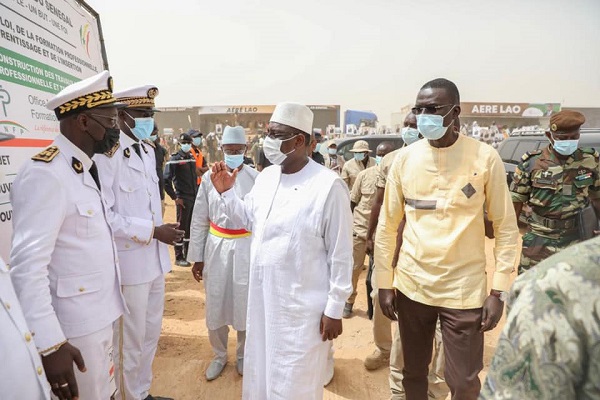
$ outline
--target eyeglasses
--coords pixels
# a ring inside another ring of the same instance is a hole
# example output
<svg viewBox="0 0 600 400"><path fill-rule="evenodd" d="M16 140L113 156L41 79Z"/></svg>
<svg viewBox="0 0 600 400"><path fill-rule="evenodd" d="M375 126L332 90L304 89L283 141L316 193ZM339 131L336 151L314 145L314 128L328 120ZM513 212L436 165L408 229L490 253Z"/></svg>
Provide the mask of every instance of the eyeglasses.
<svg viewBox="0 0 600 400"><path fill-rule="evenodd" d="M225 150L222 152L226 155L241 155L245 154L246 149L240 149L238 150Z"/></svg>
<svg viewBox="0 0 600 400"><path fill-rule="evenodd" d="M434 114L440 109L445 108L443 107L456 106L453 104L447 104L445 105L436 105L420 106L416 106L411 109L411 111L415 116L418 115L422 114L424 112L427 114Z"/></svg>
<svg viewBox="0 0 600 400"><path fill-rule="evenodd" d="M118 118L114 117L112 117L100 114L88 114L88 116L93 116L101 118L108 119L110 123L110 126L113 127L117 125L118 123ZM94 119L93 117L92 119ZM96 122L98 122L97 120Z"/></svg>

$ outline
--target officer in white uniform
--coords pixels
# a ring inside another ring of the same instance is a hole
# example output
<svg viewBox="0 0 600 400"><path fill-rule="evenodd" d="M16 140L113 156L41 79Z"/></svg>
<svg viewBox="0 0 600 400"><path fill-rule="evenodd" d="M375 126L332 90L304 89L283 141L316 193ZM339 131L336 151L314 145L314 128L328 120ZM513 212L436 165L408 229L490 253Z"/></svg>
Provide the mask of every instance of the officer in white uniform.
<svg viewBox="0 0 600 400"><path fill-rule="evenodd" d="M24 317L10 278L8 267L0 256L0 361L0 386L3 398L10 399L17 399L21 398L35 400L50 400L50 389L43 369L41 360Z"/></svg>
<svg viewBox="0 0 600 400"><path fill-rule="evenodd" d="M98 155L94 158L98 166L101 182L109 209L109 220L114 230L121 268L122 289L129 311L115 327L115 337L116 349L118 398L130 400L153 399L149 394L152 378L152 364L160 336L164 306L165 276L172 268L167 246L182 239L185 232L177 229L177 224L163 224L160 195L153 148L144 142L151 134L154 128L154 99L159 92L155 86L149 85L115 93L117 100L127 106L118 112L121 130L119 148L104 155Z"/></svg>
<svg viewBox="0 0 600 400"><path fill-rule="evenodd" d="M117 110L112 92L112 80L107 70L99 74L66 87L47 103L48 108L54 110L59 121L61 132L51 146L24 163L12 186L11 201L13 208L13 233L10 274L28 326L32 333L24 338L33 341L42 357L42 362L53 393L60 399L82 398L88 400L107 400L116 392L112 358L113 344L113 324L125 310L124 300L121 295L118 257L112 229L107 219L107 209L91 155L109 150L118 141ZM17 396L24 400L28 396Z"/></svg>

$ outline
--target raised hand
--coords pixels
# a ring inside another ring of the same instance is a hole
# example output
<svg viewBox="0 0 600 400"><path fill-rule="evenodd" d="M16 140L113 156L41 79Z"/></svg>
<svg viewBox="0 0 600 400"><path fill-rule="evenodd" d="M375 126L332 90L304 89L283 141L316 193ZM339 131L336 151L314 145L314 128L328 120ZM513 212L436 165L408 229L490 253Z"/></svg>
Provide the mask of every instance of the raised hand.
<svg viewBox="0 0 600 400"><path fill-rule="evenodd" d="M238 170L236 167L231 174L228 170L225 163L221 161L214 164L212 168L211 179L212 184L219 194L223 193L232 188L235 182L237 176Z"/></svg>

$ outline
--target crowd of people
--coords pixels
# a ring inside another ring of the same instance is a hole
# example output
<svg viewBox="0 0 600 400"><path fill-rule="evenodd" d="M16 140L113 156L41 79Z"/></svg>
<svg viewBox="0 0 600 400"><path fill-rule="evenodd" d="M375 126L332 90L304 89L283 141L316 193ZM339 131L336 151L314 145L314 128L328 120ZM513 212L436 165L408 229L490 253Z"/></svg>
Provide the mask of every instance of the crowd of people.
<svg viewBox="0 0 600 400"><path fill-rule="evenodd" d="M191 267L192 278L205 284L206 323L214 356L205 373L206 381L218 379L227 363L229 327L236 331L236 370L243 378L243 400L319 400L334 374L333 340L343 333L343 319L353 317L359 277L367 267L367 292L375 349L363 362L367 371L389 367L391 400L462 399L598 399L600 273L597 264L600 177L598 152L577 145L584 116L568 109L551 115L547 147L524 155L509 189L502 161L493 147L461 133L459 89L450 80L436 79L423 84L402 129L403 148L384 141L373 150L365 140L355 141L348 161L313 126L313 113L305 104L278 103L264 134L249 142L243 126L226 126L222 135L181 132L172 152L164 148L153 119L158 89L151 84L114 93L108 70L65 88L47 103L60 122L60 132L52 145L24 163L11 188L14 229L9 265L0 262L2 398L13 399L108 399L147 400L169 398L150 395L152 364L160 337L165 293L165 275L172 270L167 246L174 246L176 266ZM508 317L485 383L481 385L485 333L496 327L507 303ZM485 238L494 239L494 269L491 287L487 286ZM520 256L518 218L525 203L532 208ZM163 222L165 194L176 204L176 222ZM511 274L518 263L518 277L511 289Z"/></svg>

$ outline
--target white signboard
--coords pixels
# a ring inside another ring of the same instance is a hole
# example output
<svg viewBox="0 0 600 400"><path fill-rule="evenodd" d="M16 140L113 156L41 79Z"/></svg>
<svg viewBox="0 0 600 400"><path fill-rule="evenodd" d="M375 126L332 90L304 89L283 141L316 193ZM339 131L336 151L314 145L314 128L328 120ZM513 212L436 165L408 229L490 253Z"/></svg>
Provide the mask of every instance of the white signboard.
<svg viewBox="0 0 600 400"><path fill-rule="evenodd" d="M21 163L50 144L59 131L57 120L53 111L48 110L45 106L49 99L67 85L98 73L104 69L104 61L97 19L75 0L0 0L0 168L6 177L0 181L0 255L8 261L12 230L12 208L9 202L10 189ZM31 188L33 195L44 195L35 193L36 188Z"/></svg>

